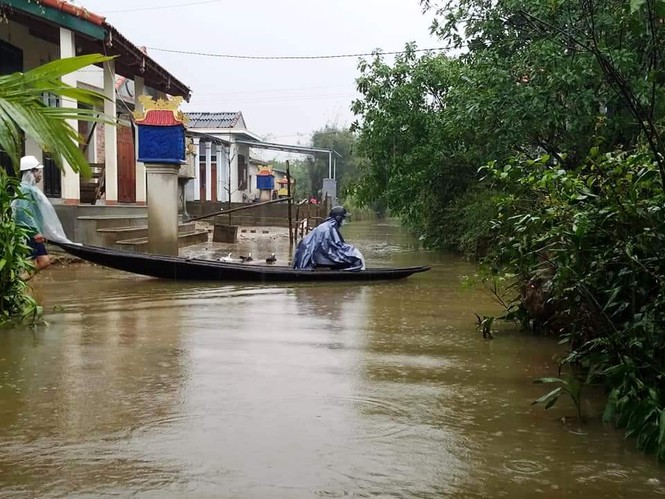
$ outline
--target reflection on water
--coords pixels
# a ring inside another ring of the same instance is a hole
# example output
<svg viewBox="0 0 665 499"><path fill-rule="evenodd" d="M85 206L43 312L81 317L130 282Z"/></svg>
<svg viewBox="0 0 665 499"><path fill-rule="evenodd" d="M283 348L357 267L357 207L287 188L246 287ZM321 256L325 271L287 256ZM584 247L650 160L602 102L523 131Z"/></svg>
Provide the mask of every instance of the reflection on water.
<svg viewBox="0 0 665 499"><path fill-rule="evenodd" d="M484 341L475 329L473 312L497 313L495 305L480 291L461 290L460 276L473 272L473 266L449 255L420 250L407 234L390 224L375 226L352 224L344 234L362 249L371 265L432 264L433 270L402 281L361 285L332 284L264 285L233 283L179 283L150 279L87 265L50 269L37 278L34 291L44 305L49 326L27 331L3 331L0 335L0 497L86 497L103 495L165 497L337 497L345 495L393 497L629 497L665 494L660 470L652 458L642 456L615 431L596 423L583 426L559 419L575 413L567 400L549 411L529 405L543 390L531 380L556 373L557 344L505 329L492 341ZM271 251L287 260L289 246L274 239ZM598 402L592 398L585 409L598 415Z"/></svg>

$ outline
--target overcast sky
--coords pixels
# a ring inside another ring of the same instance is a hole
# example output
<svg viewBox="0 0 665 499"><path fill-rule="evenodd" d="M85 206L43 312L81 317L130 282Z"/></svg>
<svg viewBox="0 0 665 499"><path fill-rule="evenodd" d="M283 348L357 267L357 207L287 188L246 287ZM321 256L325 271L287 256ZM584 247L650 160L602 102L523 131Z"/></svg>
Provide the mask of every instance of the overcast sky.
<svg viewBox="0 0 665 499"><path fill-rule="evenodd" d="M422 14L418 0L249 0L241 2L228 0L75 0L70 2L106 17L107 21L137 46L147 46L152 57L192 89L192 100L184 109L188 111L241 111L249 128L267 140L294 144L307 142L312 132L330 124L347 127L353 119L349 106L356 94L354 81L358 74L356 57L314 60L243 60L172 53L156 50L161 49L218 54L259 56L310 56L366 53L378 48L387 51L402 50L406 42L416 42L419 48L432 48L441 45L429 33L431 14Z"/></svg>

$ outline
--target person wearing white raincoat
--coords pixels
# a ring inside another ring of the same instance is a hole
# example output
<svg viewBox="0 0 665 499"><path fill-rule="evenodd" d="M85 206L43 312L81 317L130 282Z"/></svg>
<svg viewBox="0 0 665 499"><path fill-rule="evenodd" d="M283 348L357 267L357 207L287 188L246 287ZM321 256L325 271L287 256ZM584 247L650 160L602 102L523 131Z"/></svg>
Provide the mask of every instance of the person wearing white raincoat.
<svg viewBox="0 0 665 499"><path fill-rule="evenodd" d="M20 171L22 176L20 185L21 197L12 202L13 213L16 223L27 230L28 239L27 243L31 250L30 257L35 260L36 272L50 265L50 259L44 243L47 239L59 241L69 242L65 234L55 210L47 198L37 186L42 178L44 165L34 156L23 156L20 161Z"/></svg>

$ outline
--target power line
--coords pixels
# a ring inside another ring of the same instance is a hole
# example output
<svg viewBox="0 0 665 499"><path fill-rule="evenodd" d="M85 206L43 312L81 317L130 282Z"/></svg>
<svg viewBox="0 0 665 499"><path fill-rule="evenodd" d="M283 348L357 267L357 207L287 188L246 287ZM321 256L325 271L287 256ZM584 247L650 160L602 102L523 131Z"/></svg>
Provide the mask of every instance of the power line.
<svg viewBox="0 0 665 499"><path fill-rule="evenodd" d="M354 93L340 93L336 94L301 95L281 96L268 96L256 98L231 98L233 97L220 98L213 100L208 99L196 100L195 105L205 105L218 103L225 100L232 101L235 103L244 103L248 104L257 103L275 103L275 104L287 102L309 101L337 99L351 99L358 95ZM194 102L196 94L194 93L192 99Z"/></svg>
<svg viewBox="0 0 665 499"><path fill-rule="evenodd" d="M233 59L260 60L312 60L323 59L352 58L367 56L372 56L376 53L360 53L346 54L328 55L306 56L252 56L242 55L220 54L200 52L157 48L153 47L148 47L149 50L188 55ZM445 50L444 46L434 48L412 50L412 52L420 52ZM375 52L380 55L394 55L407 53L403 50L401 51Z"/></svg>
<svg viewBox="0 0 665 499"><path fill-rule="evenodd" d="M104 14L131 12L164 9L182 7L214 3L218 3L226 0L207 0L204 1L176 4L159 6L139 8L131 9L127 9L111 11L104 11Z"/></svg>

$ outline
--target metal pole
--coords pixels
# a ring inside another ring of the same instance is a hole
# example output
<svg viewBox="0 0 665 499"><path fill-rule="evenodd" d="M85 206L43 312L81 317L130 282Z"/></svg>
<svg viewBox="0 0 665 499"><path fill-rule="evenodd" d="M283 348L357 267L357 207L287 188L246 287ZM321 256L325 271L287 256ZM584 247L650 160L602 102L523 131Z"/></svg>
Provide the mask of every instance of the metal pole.
<svg viewBox="0 0 665 499"><path fill-rule="evenodd" d="M333 179L336 179L336 158L337 157L333 158Z"/></svg>
<svg viewBox="0 0 665 499"><path fill-rule="evenodd" d="M329 174L328 178L332 178L332 151L329 151Z"/></svg>
<svg viewBox="0 0 665 499"><path fill-rule="evenodd" d="M292 225L292 209L291 188L291 184L290 169L289 160L286 160L286 168L287 190L287 197L289 198L288 205L288 216L289 236L289 240L291 247L294 242L294 237Z"/></svg>

